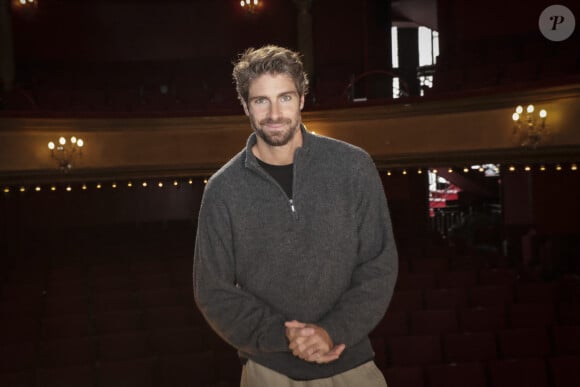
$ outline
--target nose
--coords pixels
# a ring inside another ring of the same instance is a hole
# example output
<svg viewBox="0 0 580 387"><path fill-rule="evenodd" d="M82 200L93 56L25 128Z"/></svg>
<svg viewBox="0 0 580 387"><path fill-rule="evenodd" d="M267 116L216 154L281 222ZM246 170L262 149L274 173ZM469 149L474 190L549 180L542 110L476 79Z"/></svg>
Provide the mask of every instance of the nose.
<svg viewBox="0 0 580 387"><path fill-rule="evenodd" d="M274 102L270 104L270 109L269 114L271 119L275 120L278 118L279 118L281 110L279 105L278 102Z"/></svg>

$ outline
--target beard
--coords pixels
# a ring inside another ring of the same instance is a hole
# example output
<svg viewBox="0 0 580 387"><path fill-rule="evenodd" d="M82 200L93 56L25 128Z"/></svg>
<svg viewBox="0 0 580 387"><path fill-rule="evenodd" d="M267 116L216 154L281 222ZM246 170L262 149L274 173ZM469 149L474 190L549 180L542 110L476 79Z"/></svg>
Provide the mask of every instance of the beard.
<svg viewBox="0 0 580 387"><path fill-rule="evenodd" d="M288 118L282 118L275 120L269 118L262 120L258 123L256 123L252 116L250 119L251 123L254 130L259 137L263 139L265 143L271 146L283 146L289 143L293 138L300 126L299 121L294 121ZM277 124L285 124L287 128L273 134L268 133L262 128L266 125L275 125Z"/></svg>

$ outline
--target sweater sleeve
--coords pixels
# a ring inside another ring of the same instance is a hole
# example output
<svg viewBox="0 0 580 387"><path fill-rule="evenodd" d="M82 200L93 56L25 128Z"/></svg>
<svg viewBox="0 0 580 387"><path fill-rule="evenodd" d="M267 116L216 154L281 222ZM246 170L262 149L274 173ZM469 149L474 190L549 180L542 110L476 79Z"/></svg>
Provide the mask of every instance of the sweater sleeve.
<svg viewBox="0 0 580 387"><path fill-rule="evenodd" d="M383 317L392 296L398 272L398 256L392 230L391 221L383 186L375 166L371 158L367 157L365 166L357 171L357 194L356 218L358 234L358 250L357 265L353 271L349 288L343 294L333 309L324 316L316 323L327 331L335 344L346 344L347 348L359 342L367 336Z"/></svg>
<svg viewBox="0 0 580 387"><path fill-rule="evenodd" d="M193 271L194 295L197 306L209 324L224 340L237 349L249 354L288 351L288 346L285 334L284 317L260 300L240 287L236 282L235 269L235 257L233 249L231 224L227 208L208 184L201 204L195 247Z"/></svg>

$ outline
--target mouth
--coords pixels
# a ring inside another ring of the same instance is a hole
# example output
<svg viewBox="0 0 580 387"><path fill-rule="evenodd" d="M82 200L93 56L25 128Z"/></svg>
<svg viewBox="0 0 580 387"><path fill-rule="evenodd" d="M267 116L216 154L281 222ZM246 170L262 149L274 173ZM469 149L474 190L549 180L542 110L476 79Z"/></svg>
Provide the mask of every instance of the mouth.
<svg viewBox="0 0 580 387"><path fill-rule="evenodd" d="M286 119L282 120L264 120L260 122L260 126L265 126L272 129L278 129L283 128L290 124L290 120L284 120Z"/></svg>

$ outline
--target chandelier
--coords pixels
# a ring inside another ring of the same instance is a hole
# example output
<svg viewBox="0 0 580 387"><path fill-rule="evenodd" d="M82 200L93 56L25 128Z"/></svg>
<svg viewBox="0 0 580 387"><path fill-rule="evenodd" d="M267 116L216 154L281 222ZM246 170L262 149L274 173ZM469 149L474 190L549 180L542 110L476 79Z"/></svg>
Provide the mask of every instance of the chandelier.
<svg viewBox="0 0 580 387"><path fill-rule="evenodd" d="M50 151L51 158L55 160L59 168L65 172L68 172L72 167L74 157L82 157L82 149L84 145L83 139L71 136L68 141L65 137L61 136L56 143L51 141L47 144Z"/></svg>
<svg viewBox="0 0 580 387"><path fill-rule="evenodd" d="M536 148L549 133L546 124L547 111L544 108L535 115L535 107L531 104L526 107L525 112L523 106L517 106L515 111L512 115L512 119L514 123L513 135L514 135L521 146L527 147Z"/></svg>
<svg viewBox="0 0 580 387"><path fill-rule="evenodd" d="M260 4L259 5L259 0L241 0L240 3L241 7L249 13L253 14L256 13L257 9Z"/></svg>

